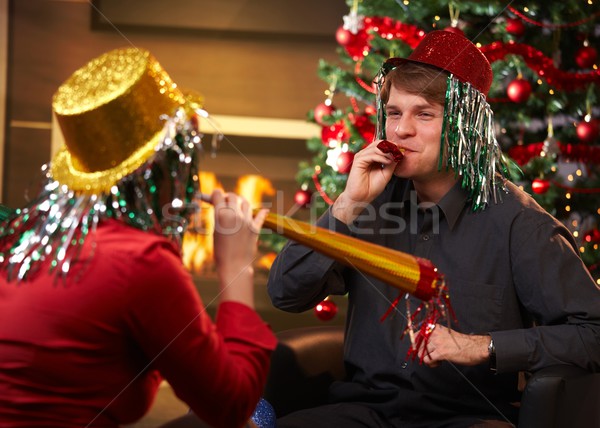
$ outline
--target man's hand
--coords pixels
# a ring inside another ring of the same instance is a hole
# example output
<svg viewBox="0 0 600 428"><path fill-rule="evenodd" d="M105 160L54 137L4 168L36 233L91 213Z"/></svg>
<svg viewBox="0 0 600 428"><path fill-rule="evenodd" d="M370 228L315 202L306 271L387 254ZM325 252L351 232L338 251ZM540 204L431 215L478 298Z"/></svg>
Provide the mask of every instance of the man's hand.
<svg viewBox="0 0 600 428"><path fill-rule="evenodd" d="M337 198L332 208L332 213L337 219L349 225L363 210L374 199L382 192L386 184L390 181L397 163L393 158L391 153L384 153L378 148L376 143L373 143L368 146L357 153L354 158L351 171L350 171L345 189Z"/></svg>
<svg viewBox="0 0 600 428"><path fill-rule="evenodd" d="M457 364L467 366L471 366L483 363L489 360L488 348L491 338L487 335L466 335L447 328L437 323L427 343L427 348L424 353L423 363L430 367L435 367L442 361L448 361ZM422 346L418 351L418 355L422 355L423 349Z"/></svg>

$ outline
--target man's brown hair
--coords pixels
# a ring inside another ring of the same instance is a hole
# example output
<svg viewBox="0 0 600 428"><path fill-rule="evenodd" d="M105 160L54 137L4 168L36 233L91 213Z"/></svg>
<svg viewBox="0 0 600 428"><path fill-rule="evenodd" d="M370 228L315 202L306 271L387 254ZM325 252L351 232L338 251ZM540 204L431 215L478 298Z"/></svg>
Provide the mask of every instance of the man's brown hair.
<svg viewBox="0 0 600 428"><path fill-rule="evenodd" d="M447 85L448 72L429 66L408 62L402 63L386 75L384 84L381 90L381 99L385 105L389 98L390 89L392 85L396 88L401 89L411 94L420 96L424 98L429 102L444 105Z"/></svg>

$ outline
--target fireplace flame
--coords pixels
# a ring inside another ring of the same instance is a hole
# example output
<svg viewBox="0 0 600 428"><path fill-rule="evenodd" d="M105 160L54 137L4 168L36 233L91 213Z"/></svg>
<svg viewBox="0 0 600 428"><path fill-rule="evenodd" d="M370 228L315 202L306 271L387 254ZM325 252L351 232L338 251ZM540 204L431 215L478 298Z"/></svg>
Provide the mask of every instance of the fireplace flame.
<svg viewBox="0 0 600 428"><path fill-rule="evenodd" d="M192 218L188 230L184 235L182 244L183 262L185 267L192 272L199 274L213 269L213 254L214 210L212 205L198 200L200 209ZM238 178L235 192L248 200L252 208L260 207L264 195L273 196L276 191L269 180L258 175L245 175ZM215 174L210 172L199 172L200 190L205 194L210 194L216 189L224 189Z"/></svg>
<svg viewBox="0 0 600 428"><path fill-rule="evenodd" d="M272 196L275 194L275 190L269 180L259 175L245 175L240 177L239 177L235 192L248 200L252 208L258 208L261 206L263 195Z"/></svg>
<svg viewBox="0 0 600 428"><path fill-rule="evenodd" d="M213 253L214 210L213 206L205 202L197 200L200 210L191 218L189 227L183 238L182 245L182 257L184 265L187 269L193 272L199 273L208 267L207 261L212 261ZM214 173L206 172L199 172L200 189L203 193L210 194L217 189L224 189L218 181Z"/></svg>

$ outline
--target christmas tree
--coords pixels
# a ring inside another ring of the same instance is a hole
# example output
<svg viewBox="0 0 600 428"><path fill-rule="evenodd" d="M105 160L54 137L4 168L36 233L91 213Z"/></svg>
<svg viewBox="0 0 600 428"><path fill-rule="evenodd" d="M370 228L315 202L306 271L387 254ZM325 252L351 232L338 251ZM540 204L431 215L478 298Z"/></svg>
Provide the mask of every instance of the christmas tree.
<svg viewBox="0 0 600 428"><path fill-rule="evenodd" d="M600 285L600 151L599 136L600 110L597 105L600 92L600 72L597 59L597 48L600 35L600 9L594 0L570 0L545 2L457 1L348 0L349 11L337 31L339 62L335 64L320 61L317 71L325 83L324 101L309 112L308 119L322 126L322 133L307 141L307 147L314 155L312 162L301 163L297 177L299 188L295 196L296 203L312 210L315 216L323 212L343 190L355 153L373 141L375 126L375 77L383 61L391 56L407 57L427 32L440 29L462 33L476 43L492 64L495 79L487 99L495 113L496 133L503 150L520 168L515 168L511 179L523 187L549 212L565 223L577 240L583 260Z"/></svg>

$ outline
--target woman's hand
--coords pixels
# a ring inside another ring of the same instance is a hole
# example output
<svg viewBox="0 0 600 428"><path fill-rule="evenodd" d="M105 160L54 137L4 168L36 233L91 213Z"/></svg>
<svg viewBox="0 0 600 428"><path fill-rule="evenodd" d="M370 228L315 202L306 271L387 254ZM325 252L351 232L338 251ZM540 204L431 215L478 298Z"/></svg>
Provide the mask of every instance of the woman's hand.
<svg viewBox="0 0 600 428"><path fill-rule="evenodd" d="M337 198L332 208L332 213L337 219L349 225L363 210L372 201L381 193L391 178L395 169L397 162L393 158L391 153L384 153L377 147L377 143L374 142L357 153L354 158L345 189Z"/></svg>
<svg viewBox="0 0 600 428"><path fill-rule="evenodd" d="M214 243L214 257L221 284L221 300L236 300L253 307L253 265L256 255L258 236L268 210L261 210L254 216L247 200L232 193L225 194L220 190L215 190L210 198L214 208L215 220Z"/></svg>

